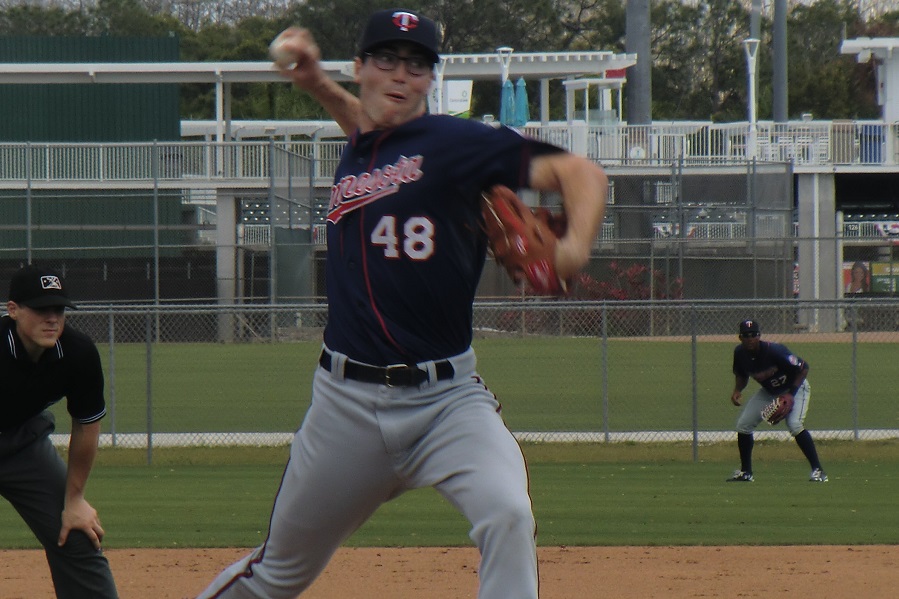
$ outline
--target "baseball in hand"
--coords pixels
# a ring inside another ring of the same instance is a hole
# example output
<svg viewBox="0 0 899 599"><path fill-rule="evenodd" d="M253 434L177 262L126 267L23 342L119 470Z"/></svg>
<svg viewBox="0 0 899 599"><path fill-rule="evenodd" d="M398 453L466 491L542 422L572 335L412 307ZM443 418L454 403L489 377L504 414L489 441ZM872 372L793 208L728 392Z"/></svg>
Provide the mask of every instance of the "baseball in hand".
<svg viewBox="0 0 899 599"><path fill-rule="evenodd" d="M284 70L297 62L297 57L294 52L285 47L290 37L283 32L271 42L269 49L270 56L276 65Z"/></svg>

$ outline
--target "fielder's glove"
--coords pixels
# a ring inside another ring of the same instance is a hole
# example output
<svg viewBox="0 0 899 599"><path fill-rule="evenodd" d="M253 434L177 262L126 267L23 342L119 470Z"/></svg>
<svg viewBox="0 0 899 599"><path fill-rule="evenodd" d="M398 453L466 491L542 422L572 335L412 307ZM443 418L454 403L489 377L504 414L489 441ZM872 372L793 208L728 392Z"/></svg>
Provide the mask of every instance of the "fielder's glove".
<svg viewBox="0 0 899 599"><path fill-rule="evenodd" d="M794 401L794 396L788 393L780 396L766 406L761 412L762 418L772 426L777 424L787 417L793 407Z"/></svg>
<svg viewBox="0 0 899 599"><path fill-rule="evenodd" d="M488 238L491 252L497 263L501 264L516 283L525 279L535 293L545 295L561 295L567 292L567 283L558 276L555 266L555 250L559 237L563 236L567 228L567 220L564 214L554 214L544 208L531 209L508 187L497 184L482 194L482 211L485 232Z"/></svg>

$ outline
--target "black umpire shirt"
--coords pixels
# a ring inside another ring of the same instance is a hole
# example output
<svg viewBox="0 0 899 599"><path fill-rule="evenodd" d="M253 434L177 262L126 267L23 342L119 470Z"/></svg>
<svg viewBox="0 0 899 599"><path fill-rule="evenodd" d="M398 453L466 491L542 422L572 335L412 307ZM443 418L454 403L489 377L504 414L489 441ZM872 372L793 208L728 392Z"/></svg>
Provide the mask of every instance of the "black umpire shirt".
<svg viewBox="0 0 899 599"><path fill-rule="evenodd" d="M50 406L60 401L63 397L67 397L67 409L73 420L86 425L105 417L104 380L99 353L94 343L88 336L66 325L62 334L54 347L44 351L38 362L32 362L16 332L16 322L5 313L0 319L0 432L15 429Z"/></svg>

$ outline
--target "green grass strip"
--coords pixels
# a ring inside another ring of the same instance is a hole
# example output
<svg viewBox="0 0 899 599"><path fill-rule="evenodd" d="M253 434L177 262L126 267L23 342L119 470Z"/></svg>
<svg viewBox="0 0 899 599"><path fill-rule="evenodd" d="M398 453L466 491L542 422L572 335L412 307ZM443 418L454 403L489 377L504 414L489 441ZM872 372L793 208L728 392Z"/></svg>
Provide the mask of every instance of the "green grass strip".
<svg viewBox="0 0 899 599"><path fill-rule="evenodd" d="M700 460L694 463L689 444L525 445L531 475L533 500L541 545L660 545L899 544L899 513L894 502L899 493L899 442L830 442L819 443L819 451L831 481L824 484L809 483L807 463L793 442L758 442L754 483L724 483L737 463L735 444L718 444L700 448ZM265 538L271 506L287 455L286 447L155 449L153 466L145 465L145 452L139 450L103 449L89 485L88 498L98 509L107 532L107 548L255 546ZM448 546L469 544L467 522L433 490L413 491L384 506L348 541L351 546ZM35 540L10 505L0 501L0 548L37 547Z"/></svg>

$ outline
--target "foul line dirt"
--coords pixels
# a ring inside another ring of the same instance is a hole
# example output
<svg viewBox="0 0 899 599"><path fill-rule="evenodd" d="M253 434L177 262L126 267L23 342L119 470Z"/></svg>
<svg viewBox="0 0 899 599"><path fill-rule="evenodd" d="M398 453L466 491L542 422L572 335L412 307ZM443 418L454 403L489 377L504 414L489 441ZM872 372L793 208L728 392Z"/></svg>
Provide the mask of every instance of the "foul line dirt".
<svg viewBox="0 0 899 599"><path fill-rule="evenodd" d="M601 597L620 599L754 598L883 599L895 597L899 578L899 546L863 546L695 547L543 547L539 548L541 599L585 599ZM339 550L320 579L303 595L303 599L473 599L477 594L478 553L473 548L346 548ZM247 549L120 549L107 551L122 599L191 599L227 565L246 553ZM43 553L36 550L8 551L0 551L0 595L5 599L50 599L54 597Z"/></svg>

